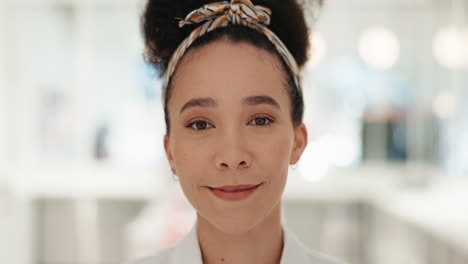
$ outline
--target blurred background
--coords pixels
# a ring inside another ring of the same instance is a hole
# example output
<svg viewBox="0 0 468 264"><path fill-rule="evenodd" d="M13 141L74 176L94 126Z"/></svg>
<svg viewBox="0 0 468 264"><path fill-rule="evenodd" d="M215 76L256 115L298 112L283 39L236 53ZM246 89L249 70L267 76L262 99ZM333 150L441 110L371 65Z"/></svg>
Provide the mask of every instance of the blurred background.
<svg viewBox="0 0 468 264"><path fill-rule="evenodd" d="M283 200L284 212L288 225L308 247L343 258L353 264L438 263L468 264L468 0L328 0L322 5L320 1L302 0L312 30L312 59L303 72L303 86L306 105L305 120L309 133L309 144L297 168L291 169ZM161 82L153 70L143 61L139 17L145 4L144 0L0 0L0 263L31 264L77 264L118 263L124 260L147 255L160 248L174 244L190 229L195 217L171 175L163 150L162 138L165 130L160 95Z"/></svg>

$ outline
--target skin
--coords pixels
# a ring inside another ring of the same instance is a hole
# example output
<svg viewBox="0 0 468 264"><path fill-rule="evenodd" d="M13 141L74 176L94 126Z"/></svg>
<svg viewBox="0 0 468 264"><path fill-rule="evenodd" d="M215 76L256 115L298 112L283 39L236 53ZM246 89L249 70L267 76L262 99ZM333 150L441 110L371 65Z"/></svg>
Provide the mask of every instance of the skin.
<svg viewBox="0 0 468 264"><path fill-rule="evenodd" d="M171 134L164 137L164 147L172 172L179 177L182 189L188 200L197 211L198 237L204 263L279 263L283 245L283 233L281 225L281 197L287 180L288 166L298 162L307 144L307 130L303 123L295 129L292 124L289 96L285 87L285 79L278 59L268 52L246 43L234 43L224 38L188 52L178 66L172 81L173 91L168 106ZM222 200L213 195L208 187L218 187L227 185L256 184L263 184L250 196L244 200L232 202ZM268 96L277 102L278 108L261 100L251 100L250 104L243 104L245 97ZM183 105L195 98L211 98L215 103L197 104L182 111Z"/></svg>

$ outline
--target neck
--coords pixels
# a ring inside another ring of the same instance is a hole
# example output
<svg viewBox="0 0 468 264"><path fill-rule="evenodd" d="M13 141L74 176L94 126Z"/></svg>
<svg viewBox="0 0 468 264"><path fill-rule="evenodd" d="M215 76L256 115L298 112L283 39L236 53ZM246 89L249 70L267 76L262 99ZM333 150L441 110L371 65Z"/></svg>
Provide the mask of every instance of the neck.
<svg viewBox="0 0 468 264"><path fill-rule="evenodd" d="M209 264L220 263L224 264L233 263L243 263L247 264L256 263L279 264L281 258L283 246L283 233L281 223L281 207L280 202L273 210L271 214L258 224L252 229L245 233L239 234L228 234L218 229L203 218L197 215L198 238L204 264Z"/></svg>

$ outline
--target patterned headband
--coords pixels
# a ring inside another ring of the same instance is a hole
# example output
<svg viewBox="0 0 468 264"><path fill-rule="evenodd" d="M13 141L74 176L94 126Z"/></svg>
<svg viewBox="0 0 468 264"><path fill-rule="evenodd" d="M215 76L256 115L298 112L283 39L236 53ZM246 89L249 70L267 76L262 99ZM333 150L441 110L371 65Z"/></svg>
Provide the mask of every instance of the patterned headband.
<svg viewBox="0 0 468 264"><path fill-rule="evenodd" d="M206 21L205 23L198 27L181 43L172 56L169 62L168 67L163 77L163 91L162 98L164 104L166 97L166 90L171 77L173 74L177 65L187 50L194 41L209 32L221 27L225 27L231 25L242 25L256 30L266 36L274 45L293 75L295 85L300 96L301 94L300 81L300 71L294 58L282 41L270 30L266 26L270 24L271 9L261 6L256 6L249 0L231 0L231 3L224 1L207 4L202 7L191 12L183 19L179 23L179 27L189 24L197 24L201 22Z"/></svg>

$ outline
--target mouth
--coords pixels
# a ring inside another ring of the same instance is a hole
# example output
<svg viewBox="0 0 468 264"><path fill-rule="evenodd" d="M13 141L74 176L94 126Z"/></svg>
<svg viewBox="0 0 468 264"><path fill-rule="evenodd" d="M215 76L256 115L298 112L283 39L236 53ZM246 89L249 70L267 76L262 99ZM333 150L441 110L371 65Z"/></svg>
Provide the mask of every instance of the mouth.
<svg viewBox="0 0 468 264"><path fill-rule="evenodd" d="M261 184L253 185L235 185L216 187L208 187L211 192L217 197L223 200L228 201L239 201L245 199L255 192L263 183L259 183Z"/></svg>

